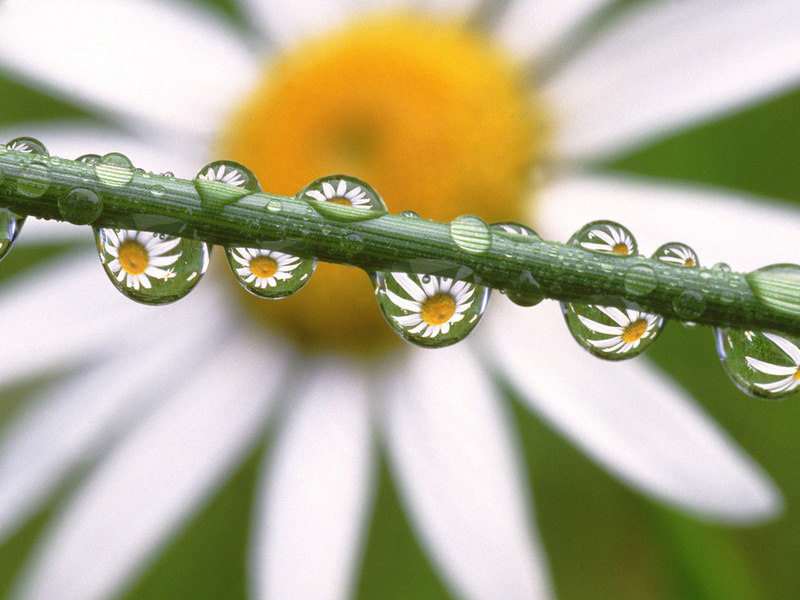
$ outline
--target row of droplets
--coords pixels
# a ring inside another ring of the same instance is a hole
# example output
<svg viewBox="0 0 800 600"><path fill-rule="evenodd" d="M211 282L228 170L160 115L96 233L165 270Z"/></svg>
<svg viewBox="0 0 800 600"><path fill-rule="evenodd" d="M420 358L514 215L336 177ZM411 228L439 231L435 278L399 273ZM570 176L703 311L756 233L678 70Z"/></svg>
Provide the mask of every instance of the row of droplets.
<svg viewBox="0 0 800 600"><path fill-rule="evenodd" d="M461 341L475 328L486 310L491 292L489 287L448 277L413 273L371 273L378 304L389 325L403 338L421 347L442 347ZM97 248L106 274L121 293L140 303L159 305L175 301L190 293L209 266L210 246L203 241L144 231L93 227ZM745 393L772 400L793 394L800 385L800 340L769 333L716 328L715 333L719 358L732 381ZM651 346L665 326L664 317L636 309L561 302L561 307L569 331L581 346L599 358L621 361L641 354ZM247 291L264 299L282 299L302 290L313 274L318 261L282 252L278 243L261 247L231 246L224 248L233 276ZM320 213L335 220L359 220L389 213L377 192L365 182L346 176L329 176L313 182L298 194ZM200 169L193 183L209 211L262 190L256 176L243 165L232 161L215 161ZM480 254L489 251L493 232L523 243L527 239L541 239L530 227L510 222L488 225L477 217L466 215L455 219L450 225L452 239L465 253ZM568 243L596 253L630 258L638 254L636 240L624 226L610 221L596 221L583 227L571 237ZM101 196L89 186L70 189L57 203L64 219L76 224L90 224L100 216L103 208ZM96 177L105 184L117 188L131 182L136 171L126 156L114 152L105 156L85 155L76 160L93 164ZM650 293L658 286L655 273L648 265L637 264L628 269L624 282L625 292L634 299ZM42 196L49 187L44 164L32 163L16 180L19 194ZM662 245L652 257L682 267L699 267L698 255L687 245L675 242ZM7 254L26 217L0 209L0 260ZM672 303L677 314L685 319L698 318L706 308L701 293L686 289ZM528 284L502 292L521 306L535 306L545 297ZM16 138L3 147L34 156L49 156L44 146L33 138ZM265 201L266 211L281 211L279 200ZM160 185L151 189L156 196L166 192ZM731 269L722 263L713 268L727 272ZM401 215L411 218L421 218L408 210ZM525 283L536 284L531 275Z"/></svg>

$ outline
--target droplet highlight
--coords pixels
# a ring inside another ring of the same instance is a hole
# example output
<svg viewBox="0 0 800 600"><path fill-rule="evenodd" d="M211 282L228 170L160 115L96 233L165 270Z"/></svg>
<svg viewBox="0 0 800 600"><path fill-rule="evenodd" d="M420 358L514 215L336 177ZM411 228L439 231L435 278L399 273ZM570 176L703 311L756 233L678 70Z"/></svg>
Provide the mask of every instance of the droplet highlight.
<svg viewBox="0 0 800 600"><path fill-rule="evenodd" d="M607 360L622 360L632 358L641 354L649 348L663 329L664 319L659 315L650 314L631 308L623 309L615 307L608 307L570 303L560 303L569 330L579 344L594 355Z"/></svg>
<svg viewBox="0 0 800 600"><path fill-rule="evenodd" d="M392 329L409 342L419 346L433 348L448 346L464 339L477 325L485 311L491 292L490 288L465 281L431 275L392 273L375 273L376 296L380 309Z"/></svg>
<svg viewBox="0 0 800 600"><path fill-rule="evenodd" d="M144 304L159 305L170 303L184 297L196 286L209 264L209 246L205 242L143 231L102 228L95 228L95 239L102 264L109 278L118 290L131 299Z"/></svg>
<svg viewBox="0 0 800 600"><path fill-rule="evenodd" d="M385 203L374 188L362 180L353 177L342 175L335 175L321 178L313 182L301 190L297 196L309 203L311 207L324 216L334 220L346 222L362 221L379 217L388 214Z"/></svg>
<svg viewBox="0 0 800 600"><path fill-rule="evenodd" d="M305 259L279 251L261 248L229 247L225 249L228 263L236 279L242 287L251 293L262 298L279 299L287 297L297 292L307 284L316 269L317 261L313 259Z"/></svg>

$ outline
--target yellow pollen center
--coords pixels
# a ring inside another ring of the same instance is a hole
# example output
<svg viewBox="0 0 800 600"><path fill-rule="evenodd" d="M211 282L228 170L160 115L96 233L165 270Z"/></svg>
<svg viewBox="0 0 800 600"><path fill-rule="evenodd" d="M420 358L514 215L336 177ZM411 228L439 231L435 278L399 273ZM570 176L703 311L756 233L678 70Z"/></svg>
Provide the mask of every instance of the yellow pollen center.
<svg viewBox="0 0 800 600"><path fill-rule="evenodd" d="M798 368L796 372L793 375L793 380L798 381L800 381L800 368Z"/></svg>
<svg viewBox="0 0 800 600"><path fill-rule="evenodd" d="M348 174L365 180L380 193L392 213L410 209L425 217L446 222L461 214L478 214L488 222L523 218L522 199L530 199L531 172L546 150L546 123L540 101L533 95L528 78L480 33L459 24L416 16L375 14L296 48L270 62L262 80L232 118L216 146L220 156L241 162L254 171L268 192L291 195L322 175ZM247 308L259 320L311 348L351 351L375 355L376 346L393 347L397 340L380 314L369 278L356 268L321 263L307 286L293 297L271 303L246 297Z"/></svg>
<svg viewBox="0 0 800 600"><path fill-rule="evenodd" d="M689 258L688 258L686 259L685 260L685 266L691 267L695 264L693 259Z"/></svg>
<svg viewBox="0 0 800 600"><path fill-rule="evenodd" d="M647 331L647 322L643 319L638 319L625 326L621 335L622 341L626 343L633 343L640 339Z"/></svg>
<svg viewBox="0 0 800 600"><path fill-rule="evenodd" d="M329 202L336 204L348 206L352 206L352 202L346 198L341 196L337 196L330 199Z"/></svg>
<svg viewBox="0 0 800 600"><path fill-rule="evenodd" d="M128 239L122 242L119 248L118 255L118 259L122 268L128 273L132 275L139 275L145 272L149 264L149 254L141 243L137 241Z"/></svg>
<svg viewBox="0 0 800 600"><path fill-rule="evenodd" d="M420 315L425 322L430 325L441 325L449 321L455 313L456 307L456 299L449 293L439 292L423 301L421 306Z"/></svg>
<svg viewBox="0 0 800 600"><path fill-rule="evenodd" d="M612 248L612 253L619 255L628 255L629 251L627 245L623 243L616 243Z"/></svg>
<svg viewBox="0 0 800 600"><path fill-rule="evenodd" d="M249 264L249 267L251 271L256 277L264 279L274 276L278 270L278 264L273 258L266 256L257 256L252 259Z"/></svg>

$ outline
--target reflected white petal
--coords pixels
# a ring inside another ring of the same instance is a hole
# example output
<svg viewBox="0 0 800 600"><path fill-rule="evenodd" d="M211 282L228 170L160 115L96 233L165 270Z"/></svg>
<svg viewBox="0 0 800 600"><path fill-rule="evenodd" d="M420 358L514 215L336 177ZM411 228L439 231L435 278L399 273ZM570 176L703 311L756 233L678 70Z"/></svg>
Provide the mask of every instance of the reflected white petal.
<svg viewBox="0 0 800 600"><path fill-rule="evenodd" d="M567 332L557 307L550 303L532 310L521 309L508 303L497 303L489 317L489 348L500 372L505 373L530 407L598 462L632 486L666 502L711 520L740 523L755 522L774 517L781 508L780 493L763 470L736 445L734 441L679 388L666 376L642 360L615 363L599 360L580 349Z"/></svg>
<svg viewBox="0 0 800 600"><path fill-rule="evenodd" d="M250 570L258 598L286 600L293 599L344 600L352 595L357 577L366 519L373 495L375 468L371 416L371 399L364 375L353 370L351 363L331 359L322 363L304 363L303 386L288 402L287 413L259 484Z"/></svg>
<svg viewBox="0 0 800 600"><path fill-rule="evenodd" d="M424 547L430 554L445 580L461 599L472 600L551 597L550 584L534 528L522 461L515 443L515 434L499 397L467 346L460 345L432 352L423 350L411 351L408 365L395 367L385 386L384 436L401 497Z"/></svg>

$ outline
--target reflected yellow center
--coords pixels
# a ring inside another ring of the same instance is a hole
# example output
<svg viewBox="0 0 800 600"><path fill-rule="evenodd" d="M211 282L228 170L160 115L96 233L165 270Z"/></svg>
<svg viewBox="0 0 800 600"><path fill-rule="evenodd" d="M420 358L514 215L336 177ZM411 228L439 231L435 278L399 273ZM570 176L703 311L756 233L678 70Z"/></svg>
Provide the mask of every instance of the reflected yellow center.
<svg viewBox="0 0 800 600"><path fill-rule="evenodd" d="M612 253L620 255L628 255L629 251L627 245L623 243L616 243L612 248Z"/></svg>
<svg viewBox="0 0 800 600"><path fill-rule="evenodd" d="M428 298L422 302L420 313L421 318L429 325L441 325L449 321L455 313L456 307L456 300L451 294L440 292Z"/></svg>
<svg viewBox="0 0 800 600"><path fill-rule="evenodd" d="M647 321L644 319L637 319L626 326L623 330L621 337L622 341L626 343L633 343L640 339L647 332Z"/></svg>
<svg viewBox="0 0 800 600"><path fill-rule="evenodd" d="M800 381L800 368L798 368L798 369L793 375L793 380L798 381Z"/></svg>
<svg viewBox="0 0 800 600"><path fill-rule="evenodd" d="M688 258L686 259L685 260L685 266L691 267L695 264L693 259L692 258Z"/></svg>
<svg viewBox="0 0 800 600"><path fill-rule="evenodd" d="M149 254L141 243L137 241L128 239L122 242L118 251L118 259L122 268L128 273L132 275L139 275L145 272L149 264Z"/></svg>
<svg viewBox="0 0 800 600"><path fill-rule="evenodd" d="M366 180L380 193L392 213L411 209L425 218L448 221L461 214L476 214L489 221L522 219L522 199L530 190L532 167L544 156L546 119L523 74L481 34L459 24L406 15L373 15L303 45L270 62L258 86L230 120L216 148L220 156L244 163L256 173L266 191L291 195L322 175L347 174ZM375 353L377 346L391 346L396 340L380 314L369 278L356 268L321 263L307 286L293 297L273 302L244 297L249 313L272 328L281 330L308 348Z"/></svg>
<svg viewBox="0 0 800 600"><path fill-rule="evenodd" d="M278 264L273 258L266 256L257 256L250 261L249 266L250 270L256 277L264 279L274 276L278 270Z"/></svg>

